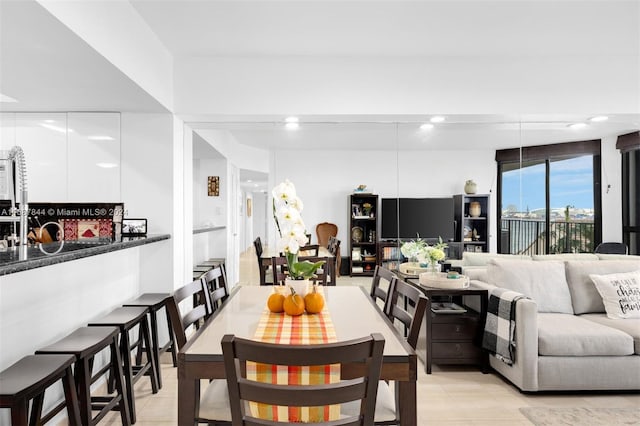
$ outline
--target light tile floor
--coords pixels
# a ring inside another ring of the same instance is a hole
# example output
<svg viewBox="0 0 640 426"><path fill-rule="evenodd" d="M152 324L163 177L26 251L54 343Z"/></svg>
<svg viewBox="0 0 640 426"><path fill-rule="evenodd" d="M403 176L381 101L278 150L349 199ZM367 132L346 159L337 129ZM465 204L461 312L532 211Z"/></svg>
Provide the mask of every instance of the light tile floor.
<svg viewBox="0 0 640 426"><path fill-rule="evenodd" d="M424 372L425 338L418 342L418 355L419 359L417 391L418 405L418 425L456 425L515 426L532 424L519 412L519 407L601 407L636 408L640 406L640 395L625 393L597 393L523 394L495 373L483 374L473 367L457 366L434 366L432 375L428 375ZM175 425L177 417L177 370L172 366L170 356L165 355L161 364L163 379L163 387L156 395L152 394L149 380L143 379L136 386L136 402L138 419L136 426L146 426ZM241 255L240 284L253 285L257 282L257 263L254 251L248 251ZM369 288L370 278L338 277L337 285L361 285ZM99 424L110 425L120 425L119 413L112 412Z"/></svg>

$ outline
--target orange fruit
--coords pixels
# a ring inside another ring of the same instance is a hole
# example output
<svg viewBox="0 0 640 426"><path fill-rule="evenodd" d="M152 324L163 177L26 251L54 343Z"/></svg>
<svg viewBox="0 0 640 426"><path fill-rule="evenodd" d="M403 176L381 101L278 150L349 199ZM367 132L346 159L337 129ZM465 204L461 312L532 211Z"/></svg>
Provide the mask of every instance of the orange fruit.
<svg viewBox="0 0 640 426"><path fill-rule="evenodd" d="M283 307L285 313L291 316L298 316L303 314L305 310L305 306L304 299L291 288L291 293L284 298Z"/></svg>
<svg viewBox="0 0 640 426"><path fill-rule="evenodd" d="M308 293L304 298L305 306L307 313L311 314L315 314L321 312L324 306L325 301L322 293L317 292L317 286L314 285L312 292Z"/></svg>
<svg viewBox="0 0 640 426"><path fill-rule="evenodd" d="M285 296L281 294L277 293L274 293L269 296L267 303L268 308L271 312L276 313L280 313L284 311L283 305L285 298Z"/></svg>

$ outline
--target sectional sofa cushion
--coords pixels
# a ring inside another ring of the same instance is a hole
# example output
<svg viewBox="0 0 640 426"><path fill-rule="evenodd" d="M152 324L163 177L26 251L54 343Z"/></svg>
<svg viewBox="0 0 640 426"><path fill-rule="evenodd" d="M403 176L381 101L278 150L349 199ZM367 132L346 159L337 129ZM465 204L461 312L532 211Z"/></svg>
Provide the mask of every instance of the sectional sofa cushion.
<svg viewBox="0 0 640 426"><path fill-rule="evenodd" d="M593 274L589 274L603 300L604 307L608 317L614 319L640 318L640 270L631 272L602 275Z"/></svg>
<svg viewBox="0 0 640 426"><path fill-rule="evenodd" d="M615 254L611 254L597 253L598 258L601 260L621 260L640 261L640 255L629 255Z"/></svg>
<svg viewBox="0 0 640 426"><path fill-rule="evenodd" d="M640 259L634 261L626 260L573 261L567 261L565 265L566 271L566 278L571 296L574 311L576 314L593 313L604 313L605 309L602 299L589 275L594 274L602 275L623 272L632 272L640 269Z"/></svg>
<svg viewBox="0 0 640 426"><path fill-rule="evenodd" d="M628 334L620 330L593 322L575 315L548 313L539 313L538 318L538 353L542 356L625 356L634 354L634 339Z"/></svg>
<svg viewBox="0 0 640 426"><path fill-rule="evenodd" d="M530 256L523 256L508 254L484 253L467 252L463 252L463 260L462 262L463 266L486 266L488 262L492 259L498 258L511 259L525 259L530 260Z"/></svg>
<svg viewBox="0 0 640 426"><path fill-rule="evenodd" d="M487 268L487 279L489 284L516 291L536 301L538 312L549 312L573 314L573 310L569 290L565 276L564 262L554 261L537 262L530 260L509 260L501 258L496 258L489 261Z"/></svg>
<svg viewBox="0 0 640 426"><path fill-rule="evenodd" d="M532 255L532 259L536 261L546 261L553 260L557 261L580 260L599 260L598 255L591 253L560 253L558 254Z"/></svg>
<svg viewBox="0 0 640 426"><path fill-rule="evenodd" d="M590 321L620 330L630 335L634 341L634 352L636 355L640 355L640 319L625 319L624 321L608 318L606 314L598 313L592 314L584 314L579 317Z"/></svg>

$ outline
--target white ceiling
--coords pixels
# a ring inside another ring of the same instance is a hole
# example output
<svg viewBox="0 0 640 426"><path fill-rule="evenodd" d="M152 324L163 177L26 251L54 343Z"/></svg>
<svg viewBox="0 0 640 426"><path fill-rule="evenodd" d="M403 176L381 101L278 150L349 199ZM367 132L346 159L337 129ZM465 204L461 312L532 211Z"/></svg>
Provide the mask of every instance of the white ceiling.
<svg viewBox="0 0 640 426"><path fill-rule="evenodd" d="M456 56L567 55L638 55L637 16L621 13L631 2L565 1L561 2L493 1L314 1L211 1L131 0L132 4L160 40L176 58L187 56L238 55L390 56L442 55ZM228 129L241 144L270 149L456 149L511 147L519 143L529 145L579 139L590 139L640 129L639 115L618 115L605 122L577 132L567 129L568 122L585 120L588 116L453 116L430 132L418 132L416 126L430 116L347 116L301 117L301 128L295 132L287 132L281 127L283 117L184 117L196 128ZM154 99L34 1L0 1L0 93L16 98L18 103L0 103L2 111L166 111ZM619 24L606 26L606 31L599 30L608 19L616 19Z"/></svg>
<svg viewBox="0 0 640 426"><path fill-rule="evenodd" d="M566 55L598 55L604 53L611 55L637 54L633 44L619 42L637 36L633 23L638 18L619 11L629 10L629 2L598 1L462 1L458 0L386 1L273 1L131 0L130 2L174 56L250 55L410 56L433 55L457 56ZM619 24L607 27L607 31L595 31L611 19Z"/></svg>
<svg viewBox="0 0 640 426"><path fill-rule="evenodd" d="M16 99L16 103L0 103L1 111L107 111L162 112L167 111L158 102L39 5L31 0L17 1L0 0L0 93Z"/></svg>

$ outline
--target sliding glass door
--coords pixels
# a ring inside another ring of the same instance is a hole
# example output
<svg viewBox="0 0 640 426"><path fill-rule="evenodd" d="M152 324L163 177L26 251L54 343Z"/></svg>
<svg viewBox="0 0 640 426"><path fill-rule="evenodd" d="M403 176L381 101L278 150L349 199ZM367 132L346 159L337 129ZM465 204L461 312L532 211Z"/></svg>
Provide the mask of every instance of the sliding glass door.
<svg viewBox="0 0 640 426"><path fill-rule="evenodd" d="M541 146L525 147L514 150L500 150L495 153L498 164L499 212L498 224L500 231L497 248L500 253L519 254L542 254L576 252L593 252L595 246L601 239L601 211L599 191L600 185L600 140Z"/></svg>

